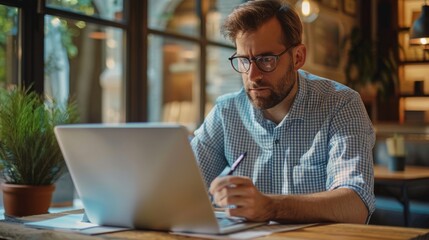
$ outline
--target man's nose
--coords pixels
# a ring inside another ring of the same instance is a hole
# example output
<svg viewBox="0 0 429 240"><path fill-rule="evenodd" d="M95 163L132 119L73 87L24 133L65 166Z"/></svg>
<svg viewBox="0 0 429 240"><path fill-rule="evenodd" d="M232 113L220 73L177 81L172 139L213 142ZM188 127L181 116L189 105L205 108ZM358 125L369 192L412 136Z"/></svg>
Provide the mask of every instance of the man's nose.
<svg viewBox="0 0 429 240"><path fill-rule="evenodd" d="M251 81L260 81L262 79L261 77L263 73L262 72L257 66L255 62L252 62L250 65L249 71L247 72L248 78Z"/></svg>

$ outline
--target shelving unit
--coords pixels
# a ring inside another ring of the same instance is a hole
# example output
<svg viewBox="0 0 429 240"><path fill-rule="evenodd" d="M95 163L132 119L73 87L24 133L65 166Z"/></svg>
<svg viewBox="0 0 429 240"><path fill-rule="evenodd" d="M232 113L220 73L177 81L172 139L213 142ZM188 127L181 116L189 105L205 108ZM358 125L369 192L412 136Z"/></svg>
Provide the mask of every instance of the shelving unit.
<svg viewBox="0 0 429 240"><path fill-rule="evenodd" d="M429 64L429 59L427 60L415 60L401 61L400 60L399 65L416 65L420 64L424 65Z"/></svg>
<svg viewBox="0 0 429 240"><path fill-rule="evenodd" d="M398 23L399 63L399 85L400 89L399 104L399 117L400 123L429 123L429 56L428 54L421 45L413 45L409 44L409 37L411 26L414 21L420 14L421 8L424 3L423 1L407 0L398 0ZM423 81L423 94L415 94L414 85L416 81Z"/></svg>

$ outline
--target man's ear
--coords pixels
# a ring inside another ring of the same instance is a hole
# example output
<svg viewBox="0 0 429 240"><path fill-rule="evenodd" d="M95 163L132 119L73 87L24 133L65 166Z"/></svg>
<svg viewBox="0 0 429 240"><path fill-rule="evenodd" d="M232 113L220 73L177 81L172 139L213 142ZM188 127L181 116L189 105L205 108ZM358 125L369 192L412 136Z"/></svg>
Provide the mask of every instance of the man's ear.
<svg viewBox="0 0 429 240"><path fill-rule="evenodd" d="M305 45L301 44L297 46L293 49L293 53L294 57L293 56L294 64L294 70L296 71L302 67L305 63L306 57L306 49Z"/></svg>

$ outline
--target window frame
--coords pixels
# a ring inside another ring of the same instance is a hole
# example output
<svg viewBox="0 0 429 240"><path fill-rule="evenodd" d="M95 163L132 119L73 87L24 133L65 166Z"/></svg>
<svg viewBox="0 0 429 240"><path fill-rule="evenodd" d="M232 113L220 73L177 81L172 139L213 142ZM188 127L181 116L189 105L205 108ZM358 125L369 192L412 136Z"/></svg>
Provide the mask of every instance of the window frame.
<svg viewBox="0 0 429 240"><path fill-rule="evenodd" d="M37 92L43 93L44 89L44 18L46 14L111 27L121 28L124 32L126 38L125 61L125 118L125 122L144 122L148 120L148 78L147 73L148 65L147 52L149 35L151 35L188 41L198 45L200 49L199 78L196 86L199 93L197 100L199 116L196 123L198 127L203 121L205 116L206 83L207 79L207 49L214 46L223 48L236 49L233 45L211 40L207 37L206 28L206 20L210 5L208 0L196 0L196 10L201 22L198 37L193 37L171 32L150 29L148 25L148 1L134 0L124 1L123 18L121 22L109 20L46 6L46 0L0 0L0 4L20 8L20 36L19 48L21 53L20 59L19 82Z"/></svg>
<svg viewBox="0 0 429 240"><path fill-rule="evenodd" d="M192 43L198 44L200 51L199 60L200 58L199 70L199 74L197 86L199 94L198 99L195 99L199 107L198 111L199 115L196 124L197 127L203 122L205 117L206 97L207 69L207 54L207 49L214 46L219 47L231 49L235 50L235 47L232 45L217 41L212 40L208 38L206 29L207 17L208 12L210 7L209 0L196 0L196 4L197 16L199 16L201 22L199 32L199 37L195 37L178 33L167 31L161 31L156 29L152 29L148 27L147 20L145 25L146 31L145 37L147 41L148 36L151 35L179 40L188 41ZM144 68L147 72L147 63ZM146 12L146 19L148 17ZM145 46L147 47L147 42ZM147 83L147 75L146 78Z"/></svg>

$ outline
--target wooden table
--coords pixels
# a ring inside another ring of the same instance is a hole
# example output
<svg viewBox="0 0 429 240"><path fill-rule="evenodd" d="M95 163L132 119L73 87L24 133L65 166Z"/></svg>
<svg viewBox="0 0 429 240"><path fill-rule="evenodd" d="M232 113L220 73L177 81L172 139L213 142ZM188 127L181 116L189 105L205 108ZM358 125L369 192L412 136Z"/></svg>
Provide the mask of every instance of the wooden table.
<svg viewBox="0 0 429 240"><path fill-rule="evenodd" d="M375 184L394 187L399 187L401 190L401 196L395 196L398 200L403 206L404 225L408 227L409 221L409 200L408 191L409 187L429 182L429 167L417 166L406 166L404 171L398 171L394 172L390 171L384 166L374 166L374 178Z"/></svg>
<svg viewBox="0 0 429 240"><path fill-rule="evenodd" d="M387 239L392 240L409 239L424 235L426 238L429 237L429 229L381 226L357 224L321 224L313 226L287 232L276 233L258 239L265 240L292 239L330 239L353 240L360 240L375 239L382 240ZM30 239L37 240L41 239L45 240L58 239L80 240L113 239L149 239L168 240L197 239L188 237L175 235L164 232L136 230L127 231L91 236L74 233L70 233L57 231L28 228L21 224L4 222L0 222L0 239ZM41 217L33 218L35 220L41 220L50 218L53 216L58 216L58 214L48 214Z"/></svg>

